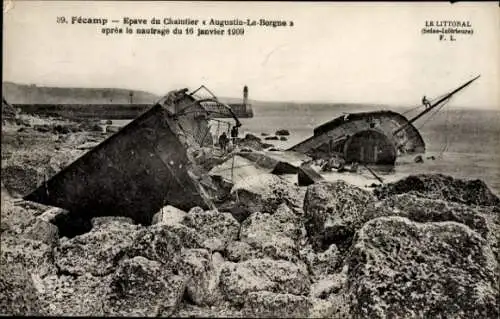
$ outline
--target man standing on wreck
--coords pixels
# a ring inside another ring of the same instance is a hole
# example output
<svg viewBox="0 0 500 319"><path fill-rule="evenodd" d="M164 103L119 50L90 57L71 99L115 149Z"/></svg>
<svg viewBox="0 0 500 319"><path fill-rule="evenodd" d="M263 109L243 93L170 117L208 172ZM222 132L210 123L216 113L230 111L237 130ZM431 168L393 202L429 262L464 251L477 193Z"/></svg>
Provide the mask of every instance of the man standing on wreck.
<svg viewBox="0 0 500 319"><path fill-rule="evenodd" d="M425 94L422 99L422 103L425 107L427 109L431 107L431 103L429 101L426 97Z"/></svg>
<svg viewBox="0 0 500 319"><path fill-rule="evenodd" d="M219 140L219 145L222 151L225 152L227 147L228 141L229 141L225 131L220 135Z"/></svg>
<svg viewBox="0 0 500 319"><path fill-rule="evenodd" d="M231 131L230 135L231 133L231 138L233 141L233 145L236 145L239 132L238 131L238 127L240 127L236 125L232 127Z"/></svg>

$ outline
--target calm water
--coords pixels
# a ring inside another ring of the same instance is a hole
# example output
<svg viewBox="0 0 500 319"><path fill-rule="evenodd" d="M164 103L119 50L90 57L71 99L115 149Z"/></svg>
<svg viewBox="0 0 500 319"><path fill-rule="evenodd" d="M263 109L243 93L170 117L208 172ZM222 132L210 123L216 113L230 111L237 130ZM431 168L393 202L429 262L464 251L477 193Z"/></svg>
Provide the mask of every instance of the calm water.
<svg viewBox="0 0 500 319"><path fill-rule="evenodd" d="M412 173L442 173L461 178L482 179L498 194L500 193L500 111L491 110L452 109L445 107L428 121L428 116L423 117L414 124L420 131L427 147L427 156L434 155L437 159L433 161L428 159L423 163L415 163L411 160L398 161L393 174L398 175L404 175ZM291 134L286 141L269 141L278 147L285 149L313 135L313 128L344 113L375 110L389 109L403 113L406 109L398 109L391 107L382 107L372 108L362 105L323 105L274 103L267 105L254 105L254 118L241 120L243 125L240 130L240 137L249 132L261 137L261 133L273 134L277 129L288 129ZM414 110L405 115L409 118L417 113Z"/></svg>

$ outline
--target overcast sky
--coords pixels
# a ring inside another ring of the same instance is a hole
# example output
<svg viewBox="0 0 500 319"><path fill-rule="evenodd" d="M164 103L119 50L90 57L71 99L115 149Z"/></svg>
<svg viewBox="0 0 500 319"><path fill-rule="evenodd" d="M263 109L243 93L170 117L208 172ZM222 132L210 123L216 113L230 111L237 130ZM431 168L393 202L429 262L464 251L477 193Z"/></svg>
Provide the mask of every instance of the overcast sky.
<svg viewBox="0 0 500 319"><path fill-rule="evenodd" d="M95 2L59 1L55 2L15 1L4 16L3 81L51 86L90 87L111 87L146 90L158 94L164 94L173 89L187 87L193 89L204 83L218 95L240 97L243 84L249 85L251 99L268 100L340 102L416 105L424 94L431 98L443 94L480 73L482 77L457 97L452 104L488 108L499 108L499 30L500 24L498 3L420 3L399 5L384 3L364 4L261 2L214 3L184 2ZM115 19L126 17L158 18L233 19L264 19L294 21L294 27L280 28L246 27L245 35L240 37L218 36L174 36L103 35L97 25L56 24L56 16L76 16ZM456 35L456 41L439 41L438 35L420 34L426 20L455 20L470 21L474 35Z"/></svg>

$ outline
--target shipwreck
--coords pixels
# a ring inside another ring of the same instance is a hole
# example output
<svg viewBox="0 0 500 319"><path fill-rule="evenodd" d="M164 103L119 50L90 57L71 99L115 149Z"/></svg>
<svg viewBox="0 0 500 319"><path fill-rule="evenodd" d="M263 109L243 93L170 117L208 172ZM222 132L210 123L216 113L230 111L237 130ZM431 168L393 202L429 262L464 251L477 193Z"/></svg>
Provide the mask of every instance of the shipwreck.
<svg viewBox="0 0 500 319"><path fill-rule="evenodd" d="M187 89L170 92L147 111L39 186L36 190L24 197L25 200L62 208L70 212L73 219L78 217L87 221L96 216L122 216L129 217L141 224L150 224L154 213L167 204L187 210L196 205L205 209L214 208L212 191L214 187L194 159L198 151L205 146L214 146L214 135L241 124L229 105L218 100L206 87L202 87L189 93ZM209 92L208 97L201 97L199 92Z"/></svg>
<svg viewBox="0 0 500 319"><path fill-rule="evenodd" d="M198 206L204 209L216 209L225 205L220 199L228 194L232 186L250 177L264 174L285 175L296 174L299 185L308 185L323 179L309 164L316 159L340 158L344 163L363 164L381 183L382 181L366 164L393 166L399 156L425 153L425 141L412 123L433 110L439 111L452 96L472 83L478 76L432 102L425 103L425 109L410 119L395 111L380 111L345 114L315 128L313 136L284 151L279 152L261 151L237 147L226 152L216 147L220 132L229 132L242 125L231 106L222 102L209 90L203 86L191 92L186 89L170 92L153 106L130 123L65 168L23 198L27 200L65 209L71 213L60 223L72 223L77 228L98 216L126 216L141 224L150 224L155 213L165 206L170 205L185 210ZM247 104L248 90L245 86L243 106ZM208 93L208 97L201 97L200 92Z"/></svg>
<svg viewBox="0 0 500 319"><path fill-rule="evenodd" d="M410 119L399 113L392 111L380 111L345 114L315 128L313 136L293 146L288 150L306 154L315 159L324 159L336 156L348 163L354 163L384 165L394 165L398 157L425 153L425 143L420 133L413 123L426 114L434 110L439 111L452 96L469 85L479 77L479 75L438 99L433 103L426 103L425 109Z"/></svg>

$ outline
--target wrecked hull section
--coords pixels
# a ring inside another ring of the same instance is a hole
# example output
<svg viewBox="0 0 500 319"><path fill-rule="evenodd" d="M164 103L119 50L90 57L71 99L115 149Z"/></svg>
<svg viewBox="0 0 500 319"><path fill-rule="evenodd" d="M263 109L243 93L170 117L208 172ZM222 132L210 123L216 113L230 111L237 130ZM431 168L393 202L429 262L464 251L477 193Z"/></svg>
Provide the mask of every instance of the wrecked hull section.
<svg viewBox="0 0 500 319"><path fill-rule="evenodd" d="M60 207L86 219L98 216L123 216L130 217L140 224L150 224L153 216L159 209L167 204L187 210L194 206L199 206L205 209L212 208L209 197L203 187L198 181L187 152L186 144L189 140L179 124L179 119L164 105L157 104L112 136L78 159L28 195L23 199L51 206Z"/></svg>
<svg viewBox="0 0 500 319"><path fill-rule="evenodd" d="M290 150L306 154L316 159L330 158L333 154L339 156L349 163L354 162L366 164L394 165L397 157L402 154L416 154L425 152L425 144L418 130L401 114L390 111L379 111L375 112L354 113L338 117L315 128L313 136L293 146ZM405 127L396 134L392 133L401 127Z"/></svg>

